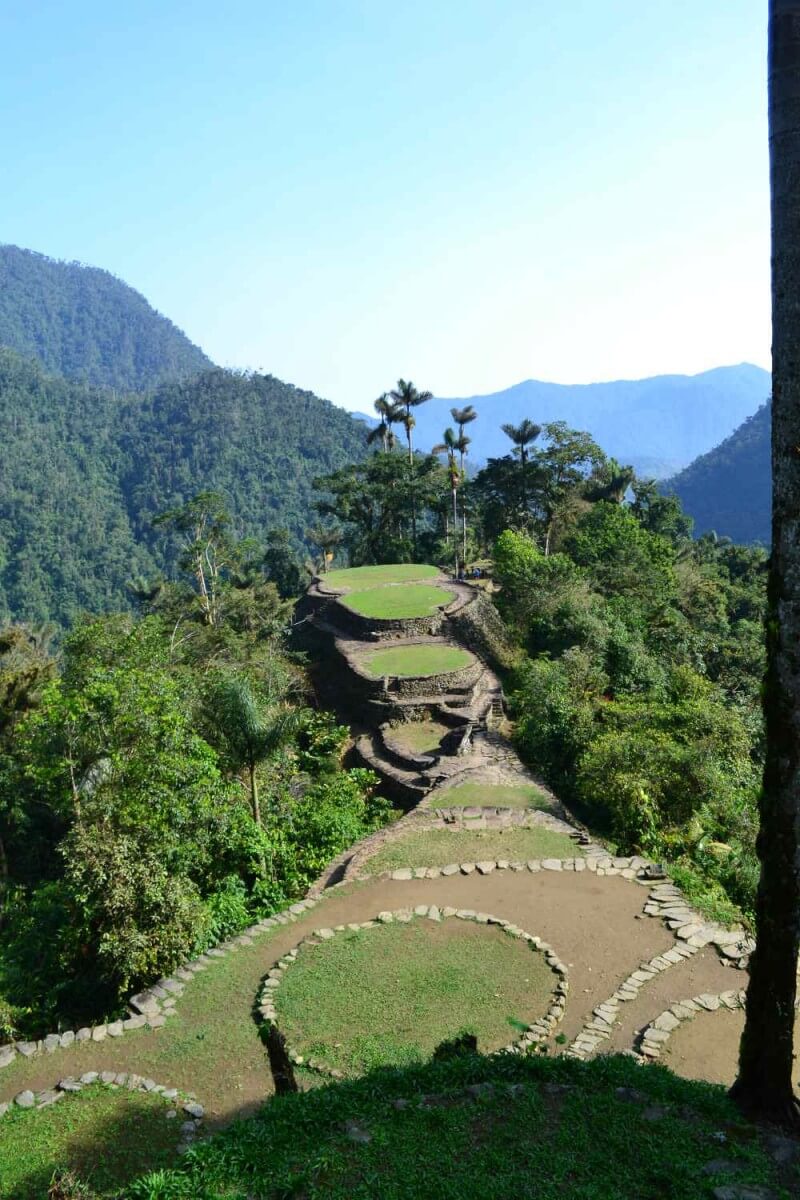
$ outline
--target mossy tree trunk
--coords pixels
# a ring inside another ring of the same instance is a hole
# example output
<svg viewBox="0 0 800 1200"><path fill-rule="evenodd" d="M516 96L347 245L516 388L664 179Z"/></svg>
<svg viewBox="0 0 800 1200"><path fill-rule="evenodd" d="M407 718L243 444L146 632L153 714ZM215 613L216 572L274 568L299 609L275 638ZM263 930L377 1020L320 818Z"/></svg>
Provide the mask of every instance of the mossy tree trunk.
<svg viewBox="0 0 800 1200"><path fill-rule="evenodd" d="M772 216L772 296L773 354L772 451L773 494L767 640L767 673L764 696L767 743L758 843L761 872L756 908L756 948L751 961L745 1028L740 1049L739 1074L731 1094L742 1109L752 1117L798 1126L798 1108L792 1084L797 959L800 940L800 0L769 0L769 109Z"/></svg>

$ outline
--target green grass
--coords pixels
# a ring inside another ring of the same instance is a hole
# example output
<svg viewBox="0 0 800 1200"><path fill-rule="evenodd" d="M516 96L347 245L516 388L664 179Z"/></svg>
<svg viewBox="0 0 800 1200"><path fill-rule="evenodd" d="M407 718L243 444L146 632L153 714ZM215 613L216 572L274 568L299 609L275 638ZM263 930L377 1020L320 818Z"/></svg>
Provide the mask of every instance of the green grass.
<svg viewBox="0 0 800 1200"><path fill-rule="evenodd" d="M473 862L485 860L507 859L511 861L526 861L530 859L575 857L581 851L567 835L542 828L522 828L477 830L463 830L435 829L411 833L408 837L391 841L363 863L363 869L368 875L403 867L430 866L441 866L451 862Z"/></svg>
<svg viewBox="0 0 800 1200"><path fill-rule="evenodd" d="M444 736L450 731L450 727L434 721L406 722L393 728L386 733L390 741L412 752L423 753L436 749Z"/></svg>
<svg viewBox="0 0 800 1200"><path fill-rule="evenodd" d="M388 619L398 619L423 617L434 614L437 609L449 603L455 598L455 594L433 585L411 583L402 586L373 587L369 589L347 593L341 600L349 608L363 616Z"/></svg>
<svg viewBox="0 0 800 1200"><path fill-rule="evenodd" d="M3 1100L30 1086L34 1091L50 1087L56 1079L93 1070L133 1071L165 1085L196 1093L212 1122L212 1109L226 1119L246 1105L258 1105L271 1092L271 1078L265 1050L252 1017L252 999L270 954L269 943L282 932L262 934L253 945L212 963L190 983L178 1001L177 1015L158 1031L139 1030L100 1043L88 1042L30 1060L20 1056L0 1073ZM0 1141L7 1126L0 1119Z"/></svg>
<svg viewBox="0 0 800 1200"><path fill-rule="evenodd" d="M55 1169L70 1170L91 1185L94 1193L103 1197L115 1195L119 1188L143 1172L175 1164L183 1113L168 1121L165 1114L172 1106L157 1096L96 1085L78 1094L67 1094L57 1103L40 1111L15 1109L4 1117L0 1129L0 1195L8 1200L43 1200Z"/></svg>
<svg viewBox="0 0 800 1200"><path fill-rule="evenodd" d="M477 1035L480 1049L492 1052L520 1036L509 1020L529 1022L545 1013L556 979L540 955L494 926L477 925L452 918L439 923L416 917L412 922L344 933L305 951L289 969L277 994L278 1023L292 1048L352 1075L378 1067L407 1065L427 1059L440 1043L467 1029Z"/></svg>
<svg viewBox="0 0 800 1200"><path fill-rule="evenodd" d="M432 676L458 670L467 666L473 661L473 656L466 650L440 643L408 645L379 650L363 657L363 664L368 673L377 678L384 676L417 677Z"/></svg>
<svg viewBox="0 0 800 1200"><path fill-rule="evenodd" d="M434 807L449 807L494 806L518 809L533 808L542 810L551 808L552 803L548 795L536 785L514 785L470 783L463 783L446 790L438 791L431 799Z"/></svg>
<svg viewBox="0 0 800 1200"><path fill-rule="evenodd" d="M412 564L404 563L363 566L354 568L334 570L321 577L322 582L333 588L345 587L352 588L379 587L388 584L411 582L434 578L441 574L438 567L428 564Z"/></svg>
<svg viewBox="0 0 800 1200"><path fill-rule="evenodd" d="M751 1128L740 1121L722 1088L680 1080L661 1067L641 1068L627 1058L602 1056L590 1063L540 1057L501 1056L491 1061L471 1054L461 1059L403 1070L382 1070L362 1079L272 1101L254 1120L240 1123L196 1150L179 1166L151 1184L143 1180L129 1193L131 1200L206 1200L223 1196L228 1200L301 1198L311 1200L623 1200L711 1200L715 1188L727 1183L768 1186L783 1200L798 1194L798 1169L774 1166ZM707 1167L723 1158L738 1168L733 1177ZM490 1085L476 1101L465 1088Z"/></svg>

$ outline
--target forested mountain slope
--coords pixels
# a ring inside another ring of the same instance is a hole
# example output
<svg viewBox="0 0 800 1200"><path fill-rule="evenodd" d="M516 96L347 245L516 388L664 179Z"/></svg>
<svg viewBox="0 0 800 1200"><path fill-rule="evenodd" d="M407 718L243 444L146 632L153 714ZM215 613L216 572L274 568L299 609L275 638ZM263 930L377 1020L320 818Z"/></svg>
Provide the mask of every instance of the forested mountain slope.
<svg viewBox="0 0 800 1200"><path fill-rule="evenodd" d="M770 461L770 405L765 403L752 417L747 420L729 437L711 451L699 458L682 472L666 482L663 490L677 493L686 512L694 518L696 535L711 530L741 543L760 542L768 544L770 539L771 474Z"/></svg>
<svg viewBox="0 0 800 1200"><path fill-rule="evenodd" d="M262 538L270 528L286 525L298 547L311 520L312 480L365 453L364 426L328 402L267 376L235 374L215 368L187 382L166 384L149 396L122 395L53 377L9 350L0 350L0 621L15 619L71 621L83 610L101 611L129 606L128 579L162 570L165 561L163 539L150 525L153 516L205 489L221 491L243 533Z"/></svg>
<svg viewBox="0 0 800 1200"><path fill-rule="evenodd" d="M60 261L10 245L0 245L0 344L39 361L47 370L94 385L104 385L127 391L144 391L167 379L182 378L201 372L212 363L173 323L153 309L142 295L107 271Z"/></svg>
<svg viewBox="0 0 800 1200"><path fill-rule="evenodd" d="M766 400L770 391L770 373L745 362L736 366L722 367L693 376L673 375L581 385L566 385L530 380L492 394L446 399L437 398L415 410L416 421L415 442L423 449L440 442L444 428L452 423L450 406L474 404L480 419L468 429L481 459L507 454L511 445L501 430L502 423L518 424L525 417L539 424L558 420L590 433L608 454L635 467L640 475L661 478L674 473L727 437Z"/></svg>

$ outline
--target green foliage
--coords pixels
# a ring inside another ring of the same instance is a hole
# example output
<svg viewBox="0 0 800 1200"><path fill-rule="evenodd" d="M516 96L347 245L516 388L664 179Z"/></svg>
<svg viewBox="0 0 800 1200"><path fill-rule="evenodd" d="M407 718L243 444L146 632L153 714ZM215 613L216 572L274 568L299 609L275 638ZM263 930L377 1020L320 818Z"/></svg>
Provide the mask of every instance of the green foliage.
<svg viewBox="0 0 800 1200"><path fill-rule="evenodd" d="M637 850L682 866L698 894L701 879L714 912L753 911L757 875L755 842L762 734L759 698L764 645L756 619L763 613L763 553L705 539L689 544L673 502L663 504L642 502L641 491L630 507L600 500L577 518L563 538L561 553L546 556L529 536L506 530L496 542L496 577L502 586L498 606L532 657L514 672L512 701L519 750L563 796L628 851Z"/></svg>
<svg viewBox="0 0 800 1200"><path fill-rule="evenodd" d="M276 638L236 629L228 605L220 606L220 624L210 627L192 599L180 624L188 632L176 641L174 620L156 614L137 620L126 614L83 622L65 639L57 677L50 666L22 706L15 678L30 679L29 650L22 634L12 631L0 643L27 647L18 661L9 657L6 675L13 702L13 738L0 743L0 834L7 900L0 936L0 1016L7 1033L36 1034L61 1022L76 1025L118 1010L127 994L303 892L332 856L386 819L388 807L373 794L375 779L367 772L336 772L345 733L328 714L314 714L294 705L298 672ZM259 785L266 797L263 814L258 805Z"/></svg>
<svg viewBox="0 0 800 1200"><path fill-rule="evenodd" d="M378 778L369 770L358 768L326 775L304 789L299 796L285 795L275 796L264 819L273 843L273 863L289 894L301 894L318 878L327 863L360 838L387 823L392 811L388 803L376 793Z"/></svg>
<svg viewBox="0 0 800 1200"><path fill-rule="evenodd" d="M698 458L679 474L664 483L663 491L675 493L701 533L715 531L738 542L770 544L771 480L770 445L770 404L766 403L709 453Z"/></svg>
<svg viewBox="0 0 800 1200"><path fill-rule="evenodd" d="M9 244L0 246L0 344L41 363L46 370L93 385L102 385L128 392L149 389L164 380L198 374L212 364L173 323L152 309L143 296L107 271L59 261Z"/></svg>
<svg viewBox="0 0 800 1200"><path fill-rule="evenodd" d="M787 1198L796 1187L796 1167L783 1177L751 1128L742 1123L723 1088L681 1079L659 1066L643 1069L626 1057L601 1055L587 1064L557 1057L465 1054L420 1066L374 1071L361 1080L317 1088L270 1102L253 1119L240 1121L199 1146L176 1167L143 1177L127 1190L129 1200L207 1200L217 1197L241 1200L254 1195L269 1200L301 1195L311 1200L370 1200L377 1195L395 1200L435 1196L440 1200L483 1200L486 1196L552 1200L573 1196L594 1200L647 1200L660 1195L675 1200L697 1200L730 1180L711 1164L720 1158L719 1133L726 1129L725 1159L736 1163L736 1186L759 1185ZM443 1104L417 1103L424 1094L447 1097ZM481 1098L477 1106L469 1090L476 1087ZM347 1136L362 1129L371 1136ZM660 1115L654 1131L652 1113Z"/></svg>
<svg viewBox="0 0 800 1200"><path fill-rule="evenodd" d="M313 479L363 455L363 424L328 403L268 376L240 374L214 369L183 382L164 384L148 396L123 395L50 376L6 349L0 349L0 621L74 623L83 611L99 612L132 607L133 597L127 583L173 575L182 534L165 537L152 523L162 511L179 509L202 489L224 496L233 534L265 538L269 530L287 530L282 547L273 537L261 559L282 595L296 595L304 575L299 565L305 548Z"/></svg>

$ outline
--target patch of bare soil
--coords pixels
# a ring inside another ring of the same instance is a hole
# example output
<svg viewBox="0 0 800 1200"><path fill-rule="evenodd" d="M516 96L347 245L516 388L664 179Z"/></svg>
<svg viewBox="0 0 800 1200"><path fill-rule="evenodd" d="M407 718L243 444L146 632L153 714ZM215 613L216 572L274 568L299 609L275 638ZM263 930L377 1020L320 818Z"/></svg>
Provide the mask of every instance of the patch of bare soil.
<svg viewBox="0 0 800 1200"><path fill-rule="evenodd" d="M670 1069L685 1077L705 1080L730 1086L733 1082L736 1074L739 1046L745 1018L744 1011L721 1009L715 1011L698 1013L691 1021L683 1022L670 1038L661 1059ZM795 1045L800 1047L800 1012L794 1030ZM800 1061L795 1060L795 1084L800 1092Z"/></svg>

